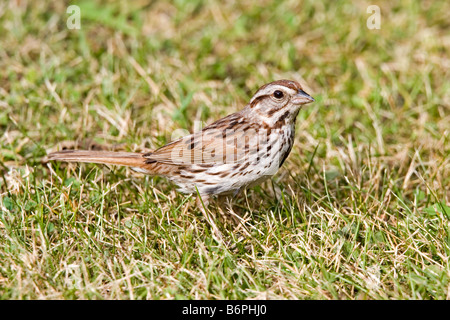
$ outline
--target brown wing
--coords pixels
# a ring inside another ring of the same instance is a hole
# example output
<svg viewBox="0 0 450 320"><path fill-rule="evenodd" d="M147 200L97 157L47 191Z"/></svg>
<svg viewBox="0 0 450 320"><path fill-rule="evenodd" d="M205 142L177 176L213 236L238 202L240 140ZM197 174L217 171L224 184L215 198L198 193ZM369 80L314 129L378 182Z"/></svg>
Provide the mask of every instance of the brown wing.
<svg viewBox="0 0 450 320"><path fill-rule="evenodd" d="M237 163L243 161L250 155L252 151L258 151L251 147L258 144L258 130L238 114L233 114L221 119L206 127L201 131L182 138L172 142L151 153L144 155L147 163L159 162L169 164L196 164L211 165L225 163Z"/></svg>

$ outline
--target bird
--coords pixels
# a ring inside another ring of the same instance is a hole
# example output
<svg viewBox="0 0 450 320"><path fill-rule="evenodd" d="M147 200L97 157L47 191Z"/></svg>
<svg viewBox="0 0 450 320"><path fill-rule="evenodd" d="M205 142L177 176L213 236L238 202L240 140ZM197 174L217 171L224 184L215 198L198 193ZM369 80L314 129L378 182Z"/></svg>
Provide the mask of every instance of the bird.
<svg viewBox="0 0 450 320"><path fill-rule="evenodd" d="M83 162L112 165L128 166L141 173L166 177L177 185L179 192L200 195L203 205L208 206L213 196L235 196L241 191L258 184L273 176L283 164L291 151L294 143L296 118L303 105L314 102L314 98L305 92L298 82L291 80L278 80L266 84L259 88L244 108L212 123L201 130L171 142L151 152L144 153L84 150L64 150L48 154L48 160L70 162Z"/></svg>

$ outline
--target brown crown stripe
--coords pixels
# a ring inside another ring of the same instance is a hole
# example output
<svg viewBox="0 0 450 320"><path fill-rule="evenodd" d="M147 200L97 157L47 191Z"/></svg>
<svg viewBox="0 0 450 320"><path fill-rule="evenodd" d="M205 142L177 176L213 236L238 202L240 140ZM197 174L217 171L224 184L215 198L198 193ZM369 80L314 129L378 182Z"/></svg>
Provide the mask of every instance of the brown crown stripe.
<svg viewBox="0 0 450 320"><path fill-rule="evenodd" d="M285 86L286 87L295 90L302 90L302 88L300 84L294 81L286 80L279 80L265 85L261 87L258 91L267 88L268 86L277 85Z"/></svg>

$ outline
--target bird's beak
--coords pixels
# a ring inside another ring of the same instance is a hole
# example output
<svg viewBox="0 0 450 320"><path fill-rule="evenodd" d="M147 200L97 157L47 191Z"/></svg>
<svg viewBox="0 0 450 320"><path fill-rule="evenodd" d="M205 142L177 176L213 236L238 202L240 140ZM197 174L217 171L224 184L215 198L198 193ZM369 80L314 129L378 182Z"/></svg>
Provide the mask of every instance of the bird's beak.
<svg viewBox="0 0 450 320"><path fill-rule="evenodd" d="M305 104L316 101L315 100L315 99L308 94L302 90L299 90L297 94L291 99L292 103L297 104Z"/></svg>

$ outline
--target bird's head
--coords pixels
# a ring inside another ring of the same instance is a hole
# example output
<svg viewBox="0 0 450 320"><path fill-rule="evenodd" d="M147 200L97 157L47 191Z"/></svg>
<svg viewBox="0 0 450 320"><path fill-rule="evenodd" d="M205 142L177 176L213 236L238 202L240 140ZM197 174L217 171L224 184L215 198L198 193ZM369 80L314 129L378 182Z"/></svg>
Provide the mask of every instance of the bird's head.
<svg viewBox="0 0 450 320"><path fill-rule="evenodd" d="M279 80L267 84L261 87L254 95L247 106L243 111L249 116L259 118L268 124L272 124L277 122L281 118L294 121L302 105L316 101L310 95L306 93L298 82L290 80Z"/></svg>

